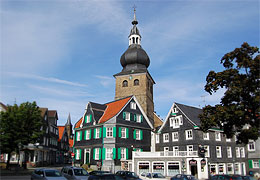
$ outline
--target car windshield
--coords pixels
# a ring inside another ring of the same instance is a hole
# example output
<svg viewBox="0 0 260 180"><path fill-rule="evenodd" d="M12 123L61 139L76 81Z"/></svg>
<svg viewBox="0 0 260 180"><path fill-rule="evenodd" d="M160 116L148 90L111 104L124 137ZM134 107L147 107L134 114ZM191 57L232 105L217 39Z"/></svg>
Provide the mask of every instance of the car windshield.
<svg viewBox="0 0 260 180"><path fill-rule="evenodd" d="M59 171L55 170L45 170L45 173L46 177L60 177L61 175Z"/></svg>
<svg viewBox="0 0 260 180"><path fill-rule="evenodd" d="M128 172L125 174L129 177L133 177L138 178L138 175L136 173L132 172Z"/></svg>
<svg viewBox="0 0 260 180"><path fill-rule="evenodd" d="M74 172L75 176L88 176L88 172L86 170L82 169L74 169Z"/></svg>
<svg viewBox="0 0 260 180"><path fill-rule="evenodd" d="M235 175L231 177L233 178L231 179L238 180L242 180L242 176L236 175Z"/></svg>
<svg viewBox="0 0 260 180"><path fill-rule="evenodd" d="M153 173L152 176L154 178L166 178L160 173Z"/></svg>

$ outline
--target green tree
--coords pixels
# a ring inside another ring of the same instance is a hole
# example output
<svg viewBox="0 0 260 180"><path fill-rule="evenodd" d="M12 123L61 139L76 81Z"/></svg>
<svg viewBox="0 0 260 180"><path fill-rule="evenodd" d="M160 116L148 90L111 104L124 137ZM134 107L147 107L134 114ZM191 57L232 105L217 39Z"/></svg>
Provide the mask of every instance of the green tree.
<svg viewBox="0 0 260 180"><path fill-rule="evenodd" d="M8 153L8 159L6 168L9 168L10 157L12 152L17 152L18 154L19 148L19 144L24 146L30 143L35 143L40 140L40 138L43 133L42 129L43 125L43 119L41 116L41 112L35 101L34 103L26 102L19 105L15 104L12 106L7 106L6 112L2 111L0 114L0 145L1 153Z"/></svg>
<svg viewBox="0 0 260 180"><path fill-rule="evenodd" d="M260 99L260 73L259 71L260 67L259 60L260 62L259 47L252 47L247 43L243 43L240 48L237 48L231 52L224 55L221 60L221 64L224 66L224 70L221 72L210 71L206 79L205 91L211 94L216 92L219 88L223 88L225 92L219 104L212 106L208 105L203 108L203 112L200 116L201 122L201 128L204 132L213 127L218 127L223 130L228 138L232 137L233 135L237 135L237 143L243 143L247 144L249 139L256 140L260 135L260 130L259 128L260 124L259 119L260 105L259 107Z"/></svg>

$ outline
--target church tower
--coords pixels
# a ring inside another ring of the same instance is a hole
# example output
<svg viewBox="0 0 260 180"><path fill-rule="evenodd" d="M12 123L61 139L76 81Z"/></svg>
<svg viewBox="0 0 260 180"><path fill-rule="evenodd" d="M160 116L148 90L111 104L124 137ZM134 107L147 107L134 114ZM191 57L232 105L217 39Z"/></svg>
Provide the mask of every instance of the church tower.
<svg viewBox="0 0 260 180"><path fill-rule="evenodd" d="M123 54L120 59L120 62L123 68L121 72L114 75L116 81L115 96L115 100L123 98L128 96L135 95L135 96L145 112L152 123L154 122L154 116L153 111L154 113L153 90L153 86L155 83L153 79L149 73L147 68L148 68L150 64L150 60L146 52L141 46L141 36L139 31L137 27L138 22L136 18L135 9L134 11L134 18L132 22L133 26L128 37L129 41L129 46L127 50Z"/></svg>
<svg viewBox="0 0 260 180"><path fill-rule="evenodd" d="M65 125L66 130L67 130L68 137L70 138L74 137L72 136L73 134L72 129L71 118L69 113L67 121Z"/></svg>

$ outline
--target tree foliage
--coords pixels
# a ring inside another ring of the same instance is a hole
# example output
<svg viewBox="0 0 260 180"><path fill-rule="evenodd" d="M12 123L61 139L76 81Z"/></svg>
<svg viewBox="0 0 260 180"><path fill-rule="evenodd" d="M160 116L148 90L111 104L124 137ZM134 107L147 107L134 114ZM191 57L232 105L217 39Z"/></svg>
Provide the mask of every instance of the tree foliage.
<svg viewBox="0 0 260 180"><path fill-rule="evenodd" d="M8 158L10 158L10 155L12 151L18 152L18 147L19 143L24 146L28 145L30 143L36 143L44 132L40 129L43 125L43 120L41 116L41 112L35 101L32 103L28 102L24 102L19 107L16 103L12 106L7 106L6 112L2 111L0 114L0 145L1 153L6 153L9 155ZM9 164L9 159L8 159L7 169Z"/></svg>
<svg viewBox="0 0 260 180"><path fill-rule="evenodd" d="M237 48L231 52L224 55L221 60L221 64L224 66L224 70L221 72L210 71L206 79L205 91L211 94L216 92L222 87L225 91L224 95L222 98L220 104L213 106L208 105L203 108L203 112L200 116L203 132L213 127L218 127L223 129L228 138L232 137L233 135L237 135L237 143L243 143L247 144L249 139L256 140L260 135L260 130L259 128L260 124L259 119L260 105L259 107L260 99L260 73L259 71L260 67L259 60L260 62L259 47L252 47L247 43L243 43L240 48Z"/></svg>

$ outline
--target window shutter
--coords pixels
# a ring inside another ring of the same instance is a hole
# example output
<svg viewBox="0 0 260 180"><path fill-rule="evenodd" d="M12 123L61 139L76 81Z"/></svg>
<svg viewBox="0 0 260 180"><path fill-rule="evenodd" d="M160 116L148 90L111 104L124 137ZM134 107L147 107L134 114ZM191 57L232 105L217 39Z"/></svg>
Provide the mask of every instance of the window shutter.
<svg viewBox="0 0 260 180"><path fill-rule="evenodd" d="M84 136L84 140L86 140L87 130L85 130Z"/></svg>
<svg viewBox="0 0 260 180"><path fill-rule="evenodd" d="M113 137L116 137L116 127L113 127Z"/></svg>
<svg viewBox="0 0 260 180"><path fill-rule="evenodd" d="M103 148L102 155L102 159L105 160L106 158L105 159L106 152L105 148Z"/></svg>
<svg viewBox="0 0 260 180"><path fill-rule="evenodd" d="M82 131L80 131L80 140L82 140Z"/></svg>
<svg viewBox="0 0 260 180"><path fill-rule="evenodd" d="M113 148L113 159L116 159L116 148Z"/></svg>
<svg viewBox="0 0 260 180"><path fill-rule="evenodd" d="M118 159L121 159L121 148L118 148Z"/></svg>
<svg viewBox="0 0 260 180"><path fill-rule="evenodd" d="M88 130L90 131L89 138L90 139L91 139L92 129Z"/></svg>
<svg viewBox="0 0 260 180"><path fill-rule="evenodd" d="M82 149L79 149L79 159L81 159L81 155Z"/></svg>
<svg viewBox="0 0 260 180"><path fill-rule="evenodd" d="M248 160L249 166L249 168L253 168L253 160Z"/></svg>
<svg viewBox="0 0 260 180"><path fill-rule="evenodd" d="M126 130L126 138L129 138L129 131L127 127Z"/></svg>
<svg viewBox="0 0 260 180"><path fill-rule="evenodd" d="M101 148L99 148L99 161L101 158L101 154L102 156L101 152Z"/></svg>
<svg viewBox="0 0 260 180"><path fill-rule="evenodd" d="M90 114L90 122L92 122L92 114Z"/></svg>
<svg viewBox="0 0 260 180"><path fill-rule="evenodd" d="M141 124L143 121L143 115L141 115Z"/></svg>
<svg viewBox="0 0 260 180"><path fill-rule="evenodd" d="M133 113L130 113L130 121L134 121Z"/></svg>
<svg viewBox="0 0 260 180"><path fill-rule="evenodd" d="M140 151L143 152L143 149L141 147Z"/></svg>
<svg viewBox="0 0 260 180"><path fill-rule="evenodd" d="M75 136L76 138L75 137L74 140L74 145L75 143L75 139L76 139L76 141L80 140L78 138L78 133L80 132L76 131Z"/></svg>
<svg viewBox="0 0 260 180"><path fill-rule="evenodd" d="M136 139L136 130L134 130L133 133L133 139Z"/></svg>
<svg viewBox="0 0 260 180"><path fill-rule="evenodd" d="M134 119L135 123L137 120L137 116L138 115L134 114Z"/></svg>
<svg viewBox="0 0 260 180"><path fill-rule="evenodd" d="M99 138L97 137L96 136L96 128L94 128L93 139Z"/></svg>
<svg viewBox="0 0 260 180"><path fill-rule="evenodd" d="M144 131L140 130L140 140L144 139L143 138L143 132Z"/></svg>
<svg viewBox="0 0 260 180"><path fill-rule="evenodd" d="M123 112L123 118L125 121L126 117L126 112Z"/></svg>
<svg viewBox="0 0 260 180"><path fill-rule="evenodd" d="M95 161L95 154L96 148L93 148L93 158Z"/></svg>
<svg viewBox="0 0 260 180"><path fill-rule="evenodd" d="M119 127L118 133L118 137L122 138L121 137L121 127Z"/></svg>
<svg viewBox="0 0 260 180"><path fill-rule="evenodd" d="M99 134L99 138L101 138L102 128L99 128L99 132L100 130Z"/></svg>
<svg viewBox="0 0 260 180"><path fill-rule="evenodd" d="M85 114L84 120L85 118L85 123L87 123L87 114Z"/></svg>
<svg viewBox="0 0 260 180"><path fill-rule="evenodd" d="M133 151L136 151L136 148L134 148Z"/></svg>
<svg viewBox="0 0 260 180"><path fill-rule="evenodd" d="M128 148L126 148L126 159L128 159Z"/></svg>
<svg viewBox="0 0 260 180"><path fill-rule="evenodd" d="M105 139L106 135L106 127L103 127L103 136Z"/></svg>

